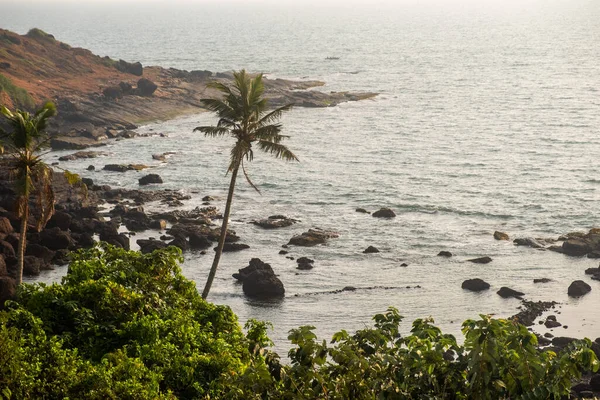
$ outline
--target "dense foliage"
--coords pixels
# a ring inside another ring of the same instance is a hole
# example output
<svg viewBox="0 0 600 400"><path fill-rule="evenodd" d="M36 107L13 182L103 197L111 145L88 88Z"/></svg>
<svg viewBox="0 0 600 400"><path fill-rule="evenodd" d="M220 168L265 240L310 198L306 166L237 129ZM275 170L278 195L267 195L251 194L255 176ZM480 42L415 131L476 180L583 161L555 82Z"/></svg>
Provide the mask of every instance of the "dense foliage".
<svg viewBox="0 0 600 400"><path fill-rule="evenodd" d="M307 326L292 330L289 337L294 347L289 351L290 363L281 364L278 355L268 350L267 324L250 320L244 336L231 309L204 302L194 284L182 276L179 269L180 251L172 248L146 255L103 245L76 253L61 285L22 285L18 302L9 303L9 310L0 313L0 398L143 399L175 398L290 399L557 399L568 393L572 383L585 370L598 370L598 362L587 340L572 343L562 354L537 349L537 338L524 327L507 320L496 320L486 316L463 323L464 343L460 345L453 336L444 334L427 319L416 320L409 335L401 336L399 328L402 318L394 308L374 317L375 326L352 334L342 331L334 335L330 344L317 340L312 327Z"/></svg>

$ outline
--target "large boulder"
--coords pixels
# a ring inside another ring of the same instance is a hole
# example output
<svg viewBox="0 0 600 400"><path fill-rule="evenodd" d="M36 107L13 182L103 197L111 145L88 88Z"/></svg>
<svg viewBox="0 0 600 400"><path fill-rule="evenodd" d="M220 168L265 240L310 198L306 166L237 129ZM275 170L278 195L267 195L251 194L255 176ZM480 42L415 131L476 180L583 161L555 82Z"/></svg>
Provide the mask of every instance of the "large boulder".
<svg viewBox="0 0 600 400"><path fill-rule="evenodd" d="M591 291L591 287L585 282L581 280L577 280L573 282L572 282L568 289L568 295L571 297L580 297L590 292Z"/></svg>
<svg viewBox="0 0 600 400"><path fill-rule="evenodd" d="M141 95L142 96L151 96L155 92L158 87L155 83L145 78L141 78L137 83L137 94Z"/></svg>
<svg viewBox="0 0 600 400"><path fill-rule="evenodd" d="M272 298L283 297L285 293L284 285L276 276L271 266L257 258L252 258L247 267L240 269L238 273L233 275L233 277L243 282L243 291L247 296L257 298Z"/></svg>
<svg viewBox="0 0 600 400"><path fill-rule="evenodd" d="M205 236L194 232L189 235L189 244L190 248L195 249L203 250L208 248L212 245L212 241L211 241Z"/></svg>
<svg viewBox="0 0 600 400"><path fill-rule="evenodd" d="M119 99L123 97L123 91L120 86L110 86L105 88L104 88L102 92L105 98L113 100Z"/></svg>
<svg viewBox="0 0 600 400"><path fill-rule="evenodd" d="M4 240L0 240L0 256L9 257L14 257L16 253L14 247L9 242Z"/></svg>
<svg viewBox="0 0 600 400"><path fill-rule="evenodd" d="M585 239L573 238L565 241L562 246L562 253L567 255L574 256L583 256L592 251L593 250L589 243Z"/></svg>
<svg viewBox="0 0 600 400"><path fill-rule="evenodd" d="M43 260L44 262L49 263L51 262L55 255L55 251L51 250L44 246L34 243L30 243L32 244L27 244L25 253L27 256L31 256L39 258Z"/></svg>
<svg viewBox="0 0 600 400"><path fill-rule="evenodd" d="M0 310L4 308L4 303L8 300L14 300L16 297L16 282L13 278L6 276L0 276Z"/></svg>
<svg viewBox="0 0 600 400"><path fill-rule="evenodd" d="M68 230L71 224L73 218L70 214L60 211L56 211L46 225L46 228L50 228L57 227L64 231Z"/></svg>
<svg viewBox="0 0 600 400"><path fill-rule="evenodd" d="M14 231L13 227L9 219L5 217L0 217L0 234L5 234L7 235L13 233Z"/></svg>
<svg viewBox="0 0 600 400"><path fill-rule="evenodd" d="M128 236L122 233L118 234L117 234L109 236L104 239L104 241L116 247L125 249L126 250L130 250L130 240Z"/></svg>
<svg viewBox="0 0 600 400"><path fill-rule="evenodd" d="M297 262L297 269L302 270L309 270L313 268L314 266L314 260L311 259L306 257L301 257L296 260Z"/></svg>
<svg viewBox="0 0 600 400"><path fill-rule="evenodd" d="M23 274L27 276L36 276L40 274L40 271L46 268L46 265L42 259L32 256L25 256L23 262Z"/></svg>
<svg viewBox="0 0 600 400"><path fill-rule="evenodd" d="M135 242L140 246L140 250L143 254L152 253L154 250L161 249L168 247L169 246L165 243L159 240L149 239L140 239Z"/></svg>
<svg viewBox="0 0 600 400"><path fill-rule="evenodd" d="M523 295L524 297L524 293L515 290L507 287L501 287L497 292L497 294L503 298L512 298L510 297L517 298L521 299Z"/></svg>
<svg viewBox="0 0 600 400"><path fill-rule="evenodd" d="M159 184L162 184L163 182L162 178L157 174L148 174L148 175L138 179L139 185Z"/></svg>
<svg viewBox="0 0 600 400"><path fill-rule="evenodd" d="M466 290L477 292L489 289L490 288L490 284L478 278L473 278L475 279L470 279L466 280L462 283L461 287Z"/></svg>
<svg viewBox="0 0 600 400"><path fill-rule="evenodd" d="M65 231L62 231L59 227L52 228L43 230L40 234L40 244L46 247L51 250L69 249L74 246L74 242L69 233Z"/></svg>
<svg viewBox="0 0 600 400"><path fill-rule="evenodd" d="M316 228L315 228L296 236L292 237L288 243L288 245L292 245L308 247L326 243L328 239L333 238L339 237L339 234L330 231L326 231Z"/></svg>
<svg viewBox="0 0 600 400"><path fill-rule="evenodd" d="M115 68L120 71L126 73L132 74L138 76L142 76L143 74L143 65L139 62L132 63L124 61L125 60L120 60L115 64Z"/></svg>
<svg viewBox="0 0 600 400"><path fill-rule="evenodd" d="M380 252L380 250L373 246L369 246L362 252L367 254L372 253L378 253Z"/></svg>
<svg viewBox="0 0 600 400"><path fill-rule="evenodd" d="M382 218L392 218L396 217L396 215L393 210L392 210L389 208L381 208L381 209L377 211L372 214L373 217Z"/></svg>

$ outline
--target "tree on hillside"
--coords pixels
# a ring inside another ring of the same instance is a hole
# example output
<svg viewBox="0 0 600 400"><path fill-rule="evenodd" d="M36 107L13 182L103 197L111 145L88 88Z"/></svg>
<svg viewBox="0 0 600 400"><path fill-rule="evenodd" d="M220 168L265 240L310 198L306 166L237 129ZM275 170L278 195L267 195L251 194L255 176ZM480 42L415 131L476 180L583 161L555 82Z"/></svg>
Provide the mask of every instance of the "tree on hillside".
<svg viewBox="0 0 600 400"><path fill-rule="evenodd" d="M7 120L12 132L0 131L0 136L5 149L13 159L12 166L15 179L15 190L17 195L16 204L16 212L21 219L20 236L18 255L17 286L22 282L27 227L30 214L29 200L32 195L36 195L37 205L37 226L38 230L45 225L54 212L54 194L52 188L52 169L44 163L39 154L42 149L48 146L49 138L45 130L49 118L56 115L56 107L52 102L48 102L34 114L25 111L17 110L13 112L2 106L0 112Z"/></svg>
<svg viewBox="0 0 600 400"><path fill-rule="evenodd" d="M261 73L252 79L244 70L234 73L234 81L231 87L219 82L212 82L209 86L216 89L223 95L222 99L205 99L201 100L204 106L217 114L219 120L216 126L201 126L194 129L212 137L230 136L237 140L231 150L230 161L227 172L231 174L231 178L219 240L212 266L202 296L205 300L208 295L222 254L225 241L237 175L240 167L251 186L258 191L256 187L250 180L244 166L244 160L252 161L254 155L252 146L254 144L261 150L287 161L298 161L297 157L285 146L281 144L282 140L288 137L280 134L282 127L277 121L283 113L291 108L291 104L269 111L267 107L267 100L263 96L264 92L263 77Z"/></svg>

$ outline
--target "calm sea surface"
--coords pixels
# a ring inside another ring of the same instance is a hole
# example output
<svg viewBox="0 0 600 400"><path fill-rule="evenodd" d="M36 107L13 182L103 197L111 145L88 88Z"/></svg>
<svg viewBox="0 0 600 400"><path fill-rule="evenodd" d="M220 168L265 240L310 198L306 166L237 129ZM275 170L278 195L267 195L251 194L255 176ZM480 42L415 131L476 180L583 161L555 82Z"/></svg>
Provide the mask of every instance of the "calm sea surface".
<svg viewBox="0 0 600 400"><path fill-rule="evenodd" d="M232 227L252 249L224 256L209 300L231 306L243 322L250 318L272 321L275 327L271 334L281 352L286 350L288 329L307 324L315 325L323 338L340 329L354 330L370 324L370 316L394 305L410 320L431 315L443 329L458 335L461 321L485 312L507 317L515 313L519 300L502 300L494 291L505 285L525 292L528 299L561 301L560 320L570 328L555 330L554 334L600 337L600 285L582 273L599 262L518 247L491 237L496 229L516 237L557 237L564 233L599 226L600 190L600 2L591 0L457 1L372 6L229 5L223 4L125 5L37 5L2 3L0 27L23 33L36 26L72 45L88 48L98 54L165 67L219 71L244 68L267 73L269 77L319 79L328 83L321 91L373 91L381 94L375 99L323 109L295 109L283 118L289 146L302 161L290 165L259 154L248 169L263 195L258 195L240 178L232 216ZM105 149L110 155L93 161L97 168L112 162L146 163L164 178L164 188L181 189L194 197L184 207L194 208L206 194L216 197L222 208L229 178L224 176L231 143L191 133L195 126L216 123L214 116L206 113L140 127L139 132L160 132L168 135L112 143ZM273 304L248 301L231 276L254 256L270 263L286 286L286 299ZM314 258L315 269L297 272L294 262L278 254L281 245L312 226L338 231L341 236L323 247L290 249L290 255ZM86 172L89 160L62 165L102 184L137 188L138 173ZM187 253L183 271L202 287L213 257ZM270 232L249 224L250 220L283 213L302 221L295 226ZM588 279L594 290L582 299L569 299L565 291L574 279ZM491 283L493 289L478 295L461 290L461 281L477 276ZM381 220L354 211L357 206L372 210L390 206L398 215L394 220ZM463 260L487 254L495 261L486 265L471 264ZM165 164L151 159L151 153L176 152ZM59 280L64 268L43 274L41 281ZM435 256L442 249L456 254L450 260ZM550 284L533 285L533 278L554 278ZM361 252L372 244L382 253L366 255ZM355 292L327 293L347 286L358 287ZM50 161L65 153L52 153Z"/></svg>

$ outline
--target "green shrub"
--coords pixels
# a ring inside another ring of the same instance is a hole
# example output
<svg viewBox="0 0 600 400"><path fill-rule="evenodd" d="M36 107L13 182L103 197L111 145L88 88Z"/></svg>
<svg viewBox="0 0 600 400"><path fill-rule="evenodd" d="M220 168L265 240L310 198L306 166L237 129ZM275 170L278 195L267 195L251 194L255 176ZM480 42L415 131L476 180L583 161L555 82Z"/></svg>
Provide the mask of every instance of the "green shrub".
<svg viewBox="0 0 600 400"><path fill-rule="evenodd" d="M55 37L53 35L49 34L38 28L33 28L28 31L29 32L25 35L30 38L35 39L54 42L55 41Z"/></svg>
<svg viewBox="0 0 600 400"><path fill-rule="evenodd" d="M0 75L0 93L5 91L14 103L16 107L21 108L31 109L35 106L35 102L29 93L25 89L15 86L11 80L7 77L1 74Z"/></svg>

